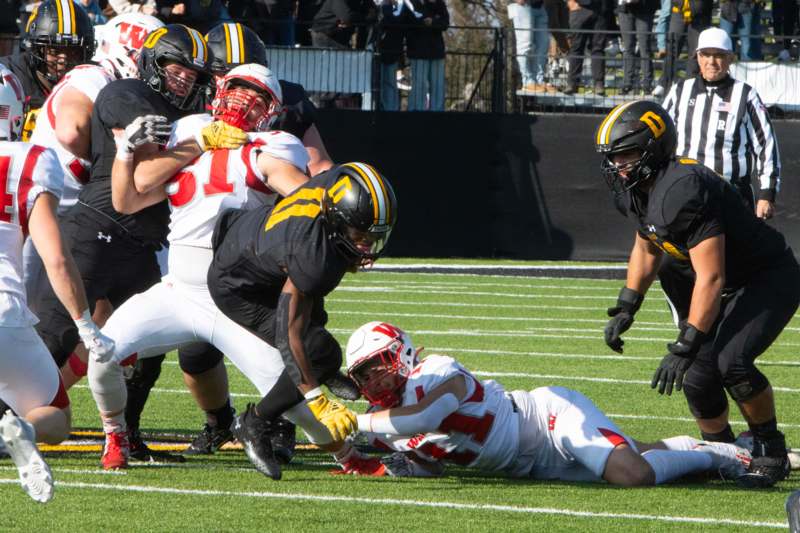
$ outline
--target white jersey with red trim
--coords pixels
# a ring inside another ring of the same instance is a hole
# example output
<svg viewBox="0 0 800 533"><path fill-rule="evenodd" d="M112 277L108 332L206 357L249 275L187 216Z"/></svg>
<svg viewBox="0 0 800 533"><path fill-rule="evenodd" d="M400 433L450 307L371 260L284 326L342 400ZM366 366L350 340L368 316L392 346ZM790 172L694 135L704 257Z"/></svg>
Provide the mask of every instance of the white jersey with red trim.
<svg viewBox="0 0 800 533"><path fill-rule="evenodd" d="M41 110L30 140L33 143L53 149L56 153L63 169L64 179L64 188L59 207L59 213L65 212L68 208L76 203L81 187L89 180L90 162L76 156L63 147L56 137L55 131L56 117L59 112L59 105L65 88L69 87L82 93L93 103L101 89L114 78L102 67L95 65L80 65L71 70L56 84L44 103Z"/></svg>
<svg viewBox="0 0 800 533"><path fill-rule="evenodd" d="M415 405L435 388L459 374L464 375L467 387L466 399L462 400L457 410L444 419L438 431L405 438L369 433L368 437L374 446L401 451L412 451L426 461L443 461L486 470L501 470L509 466L515 459L519 445L519 422L512 403L502 386L494 380L479 381L467 370L451 357L430 354L414 368L406 384L403 395L402 406Z"/></svg>
<svg viewBox="0 0 800 533"><path fill-rule="evenodd" d="M248 133L251 142L235 150L215 150L204 153L167 182L166 189L171 210L170 229L168 239L171 244L210 248L214 226L219 214L229 208L252 208L263 204L276 193L266 185L267 178L260 171L257 164L258 154L263 153L289 162L305 173L309 157L307 152L300 140L290 134L279 131ZM207 114L189 116L175 122L168 148L188 138L213 119Z"/></svg>
<svg viewBox="0 0 800 533"><path fill-rule="evenodd" d="M0 326L8 327L27 326L37 323L37 319L27 307L23 279L22 252L24 240L28 233L28 217L38 195L43 192L48 192L59 198L62 192L63 182L63 174L56 155L54 151L31 143L15 142L0 142L0 219Z"/></svg>

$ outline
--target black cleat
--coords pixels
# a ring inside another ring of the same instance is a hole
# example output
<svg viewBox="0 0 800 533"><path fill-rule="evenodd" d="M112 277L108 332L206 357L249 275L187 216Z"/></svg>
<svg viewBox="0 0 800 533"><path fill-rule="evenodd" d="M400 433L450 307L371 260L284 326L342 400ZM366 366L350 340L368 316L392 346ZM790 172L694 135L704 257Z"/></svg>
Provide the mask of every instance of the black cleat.
<svg viewBox="0 0 800 533"><path fill-rule="evenodd" d="M216 427L212 427L207 424L205 424L202 430L182 453L185 455L212 455L226 443L232 441L234 438L230 428Z"/></svg>
<svg viewBox="0 0 800 533"><path fill-rule="evenodd" d="M289 464L294 456L296 444L296 426L285 418L280 417L272 423L272 431L269 436L270 442L275 456L279 463L283 465Z"/></svg>
<svg viewBox="0 0 800 533"><path fill-rule="evenodd" d="M274 455L270 440L270 435L272 431L273 422L266 421L256 416L254 404L248 404L246 410L240 415L235 418L231 430L234 437L241 443L248 458L258 471L274 480L279 480L281 476L281 467Z"/></svg>
<svg viewBox="0 0 800 533"><path fill-rule="evenodd" d="M791 469L790 462L786 450L785 437L780 433L776 438L765 441L754 438L752 454L753 458L746 472L736 480L738 485L745 488L768 488L785 479L789 476Z"/></svg>
<svg viewBox="0 0 800 533"><path fill-rule="evenodd" d="M128 437L130 449L129 454L129 459L145 462L156 463L182 463L186 462L186 458L179 454L174 454L169 452L150 449L141 437L139 430L128 430Z"/></svg>
<svg viewBox="0 0 800 533"><path fill-rule="evenodd" d="M330 391L334 395L344 400L353 401L358 400L361 395L359 388L353 380L339 371L336 372L336 373L325 381L323 383Z"/></svg>

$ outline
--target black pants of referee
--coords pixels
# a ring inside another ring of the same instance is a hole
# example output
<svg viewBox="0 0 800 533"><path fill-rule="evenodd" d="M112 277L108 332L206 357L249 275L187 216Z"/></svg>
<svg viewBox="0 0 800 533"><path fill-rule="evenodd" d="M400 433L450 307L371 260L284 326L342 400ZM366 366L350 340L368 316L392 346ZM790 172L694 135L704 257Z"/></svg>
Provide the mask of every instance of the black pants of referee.
<svg viewBox="0 0 800 533"><path fill-rule="evenodd" d="M725 294L718 317L707 340L703 345L685 377L683 389L691 412L695 417L705 419L719 417L728 407L726 391L738 402L746 401L766 389L769 384L768 380L754 365L755 359L769 348L795 313L800 302L800 269L790 249L783 259L752 275L744 286ZM685 265L665 256L659 274L662 287L679 319L687 320L694 281L693 274L685 269Z"/></svg>

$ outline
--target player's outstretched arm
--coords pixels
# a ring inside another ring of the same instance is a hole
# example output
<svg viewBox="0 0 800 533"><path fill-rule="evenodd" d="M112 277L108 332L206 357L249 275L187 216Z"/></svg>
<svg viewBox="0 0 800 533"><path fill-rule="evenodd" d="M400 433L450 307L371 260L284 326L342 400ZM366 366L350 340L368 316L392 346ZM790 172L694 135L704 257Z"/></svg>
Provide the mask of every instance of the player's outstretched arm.
<svg viewBox="0 0 800 533"><path fill-rule="evenodd" d="M309 298L292 283L291 278L287 278L280 296L276 312L276 346L280 351L288 372L293 381L304 394L320 387L319 383L313 375L309 359L305 351L304 340L304 333L310 321L310 316L313 303L313 299Z"/></svg>
<svg viewBox="0 0 800 533"><path fill-rule="evenodd" d="M90 159L91 127L91 119L93 104L89 97L80 91L72 87L64 87L61 92L58 113L55 118L55 135L60 144L71 153L77 157L86 160Z"/></svg>
<svg viewBox="0 0 800 533"><path fill-rule="evenodd" d="M627 287L643 295L645 294L656 278L661 261L663 252L650 241L646 239L637 233L628 263L626 283Z"/></svg>
<svg viewBox="0 0 800 533"><path fill-rule="evenodd" d="M134 177L136 188L140 193L145 193L157 187L162 186L171 178L192 161L203 153L203 152L194 140L188 139L167 150L160 150L158 144L147 144L137 149L134 155Z"/></svg>
<svg viewBox="0 0 800 533"><path fill-rule="evenodd" d="M409 436L436 431L446 417L456 411L467 392L466 382L462 374L457 374L428 393L419 403L414 405L394 408L361 415L357 417L359 431L397 435Z"/></svg>
<svg viewBox="0 0 800 533"><path fill-rule="evenodd" d="M688 251L696 277L692 294L688 322L701 331L706 332L710 331L719 313L720 307L722 290L725 284L725 236L722 234L703 240Z"/></svg>
<svg viewBox="0 0 800 533"><path fill-rule="evenodd" d="M302 141L303 145L305 146L310 158L308 164L309 172L312 177L335 166L327 151L318 129L313 124L305 131Z"/></svg>
<svg viewBox="0 0 800 533"><path fill-rule="evenodd" d="M259 170L266 179L266 185L279 194L285 197L299 187L308 181L308 176L297 168L296 166L284 160L272 156L262 151L258 157L257 162Z"/></svg>

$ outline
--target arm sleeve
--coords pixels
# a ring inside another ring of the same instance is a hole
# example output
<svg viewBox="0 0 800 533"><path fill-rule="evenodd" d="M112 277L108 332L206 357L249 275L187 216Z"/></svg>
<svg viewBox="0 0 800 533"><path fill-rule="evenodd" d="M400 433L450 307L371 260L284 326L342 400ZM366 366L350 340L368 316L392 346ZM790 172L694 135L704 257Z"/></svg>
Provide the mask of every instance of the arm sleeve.
<svg viewBox="0 0 800 533"><path fill-rule="evenodd" d="M458 409L460 401L451 393L445 393L434 401L423 410L413 415L393 416L377 418L372 414L358 415L358 422L359 430L390 435L404 435L408 436L435 431L442 423L444 419Z"/></svg>
<svg viewBox="0 0 800 533"><path fill-rule="evenodd" d="M759 182L759 189L758 198L774 201L776 192L780 189L780 166L778 146L768 114L760 98L752 89L747 103L745 125L753 146L755 171Z"/></svg>

